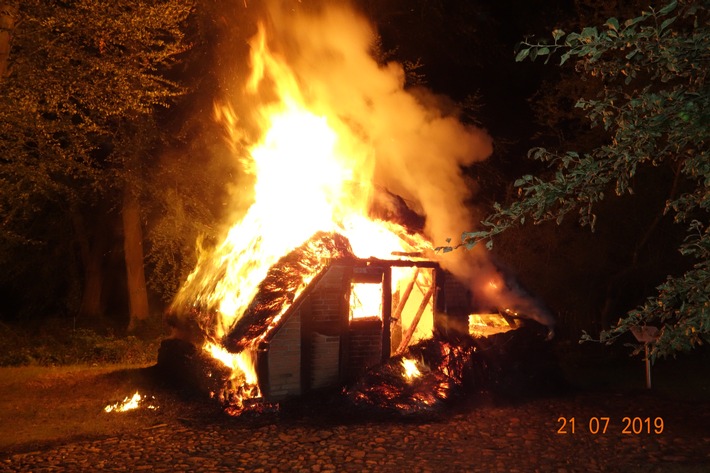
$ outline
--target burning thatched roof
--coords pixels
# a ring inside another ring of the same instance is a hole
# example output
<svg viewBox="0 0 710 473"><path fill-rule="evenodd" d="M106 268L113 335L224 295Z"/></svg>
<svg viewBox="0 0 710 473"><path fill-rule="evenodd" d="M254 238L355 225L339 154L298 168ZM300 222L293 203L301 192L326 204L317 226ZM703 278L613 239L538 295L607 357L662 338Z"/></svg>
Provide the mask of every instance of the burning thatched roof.
<svg viewBox="0 0 710 473"><path fill-rule="evenodd" d="M269 330L274 328L281 316L294 302L303 289L315 278L334 260L354 257L348 240L340 234L334 233L318 232L305 243L278 261L269 271L266 277L259 286L259 290L245 313L233 327L225 341L225 347L237 353L256 340L262 340Z"/></svg>

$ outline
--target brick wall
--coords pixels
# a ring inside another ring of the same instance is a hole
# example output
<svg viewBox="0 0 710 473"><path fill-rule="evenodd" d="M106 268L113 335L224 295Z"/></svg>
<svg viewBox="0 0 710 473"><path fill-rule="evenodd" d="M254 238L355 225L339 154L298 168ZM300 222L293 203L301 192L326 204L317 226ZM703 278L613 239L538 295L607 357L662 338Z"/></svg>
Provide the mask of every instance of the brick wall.
<svg viewBox="0 0 710 473"><path fill-rule="evenodd" d="M445 307L448 314L456 316L469 314L471 310L471 292L450 273L446 272L442 272L444 275L444 281Z"/></svg>
<svg viewBox="0 0 710 473"><path fill-rule="evenodd" d="M342 266L331 266L327 272L318 282L308 297L309 313L309 322L315 327L313 329L327 332L340 331L343 326L343 317L347 317L348 311L348 302L347 298L350 283L349 268ZM333 325L328 329L322 325Z"/></svg>
<svg viewBox="0 0 710 473"><path fill-rule="evenodd" d="M370 367L376 365L381 361L382 341L382 321L379 319L368 319L356 320L351 322L349 332L349 354L347 362L348 374L348 378L351 380L358 377Z"/></svg>
<svg viewBox="0 0 710 473"><path fill-rule="evenodd" d="M349 268L345 266L331 266L299 303L298 307L293 307L269 343L268 362L268 392L264 394L271 400L278 401L288 397L300 395L306 390L336 385L340 377L340 356L341 336L347 326L348 306L347 298L350 281ZM302 379L303 374L309 377Z"/></svg>

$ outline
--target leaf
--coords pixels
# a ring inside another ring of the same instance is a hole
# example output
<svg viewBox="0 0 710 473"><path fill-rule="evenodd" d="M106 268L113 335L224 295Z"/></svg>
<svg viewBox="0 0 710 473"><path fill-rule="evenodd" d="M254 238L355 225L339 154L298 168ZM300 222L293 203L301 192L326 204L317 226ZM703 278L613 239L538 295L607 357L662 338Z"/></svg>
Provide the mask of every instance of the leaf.
<svg viewBox="0 0 710 473"><path fill-rule="evenodd" d="M645 19L645 16L642 16L631 19L629 19L624 22L624 26L627 28L636 24Z"/></svg>
<svg viewBox="0 0 710 473"><path fill-rule="evenodd" d="M553 38L556 42L560 39L565 35L565 32L563 30L559 29L555 29L552 33Z"/></svg>
<svg viewBox="0 0 710 473"><path fill-rule="evenodd" d="M662 31L665 29L676 20L677 17L672 17L663 21L660 26L660 31Z"/></svg>
<svg viewBox="0 0 710 473"><path fill-rule="evenodd" d="M596 39L598 35L598 31L597 31L596 27L585 27L582 31L580 35L581 40L582 39Z"/></svg>
<svg viewBox="0 0 710 473"><path fill-rule="evenodd" d="M525 48L527 49L522 49L516 56L515 60L516 62L520 62L524 60L530 53L530 48Z"/></svg>
<svg viewBox="0 0 710 473"><path fill-rule="evenodd" d="M619 26L619 22L616 18L612 17L613 18L609 18L605 24L608 28L614 31L618 31Z"/></svg>
<svg viewBox="0 0 710 473"><path fill-rule="evenodd" d="M461 238L461 240L465 242L471 240L478 240L484 238L488 236L488 232L482 231L475 231L473 232L463 232Z"/></svg>
<svg viewBox="0 0 710 473"><path fill-rule="evenodd" d="M537 53L539 55L547 55L550 53L550 49L547 47L543 47L539 49Z"/></svg>
<svg viewBox="0 0 710 473"><path fill-rule="evenodd" d="M658 13L661 15L665 15L669 13L675 9L677 5L677 1L673 0L673 1L661 9Z"/></svg>

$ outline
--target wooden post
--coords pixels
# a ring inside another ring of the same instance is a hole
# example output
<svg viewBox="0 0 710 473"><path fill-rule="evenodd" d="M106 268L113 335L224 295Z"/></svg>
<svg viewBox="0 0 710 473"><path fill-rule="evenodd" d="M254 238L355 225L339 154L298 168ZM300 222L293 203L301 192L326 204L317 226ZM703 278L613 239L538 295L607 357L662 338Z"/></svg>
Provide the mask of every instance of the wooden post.
<svg viewBox="0 0 710 473"><path fill-rule="evenodd" d="M651 369L649 355L649 346L647 341L645 344L645 358L646 380L646 387L647 389L651 389L652 385L651 384Z"/></svg>
<svg viewBox="0 0 710 473"><path fill-rule="evenodd" d="M651 390L651 365L649 355L649 343L653 342L659 338L660 332L658 328L654 326L635 326L630 328L631 331L637 341L644 343L645 356L644 363L645 361L646 388Z"/></svg>
<svg viewBox="0 0 710 473"><path fill-rule="evenodd" d="M390 266L388 266L384 269L382 283L382 361L386 361L390 357L391 347L391 333L390 326L392 307L392 271Z"/></svg>
<svg viewBox="0 0 710 473"><path fill-rule="evenodd" d="M435 313L447 313L446 301L445 286L445 277L444 273L441 268L437 266L434 270L433 275L434 280L433 283L435 285L436 289L434 296L434 307Z"/></svg>

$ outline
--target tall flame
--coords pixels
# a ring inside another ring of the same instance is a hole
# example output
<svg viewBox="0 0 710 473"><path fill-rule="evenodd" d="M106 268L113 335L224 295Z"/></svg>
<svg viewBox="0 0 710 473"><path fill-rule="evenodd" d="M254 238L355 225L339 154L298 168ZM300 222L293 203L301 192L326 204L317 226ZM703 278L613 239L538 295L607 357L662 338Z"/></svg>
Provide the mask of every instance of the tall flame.
<svg viewBox="0 0 710 473"><path fill-rule="evenodd" d="M260 127L265 130L260 140L248 148L248 155L243 160L245 168L255 176L254 201L242 219L231 228L223 243L211 253L203 256L174 301L173 307L190 306L216 310L216 321L204 328L214 341L219 341L244 313L271 266L318 231L334 231L348 237L356 256L390 258L393 251L421 251L431 246L420 236L413 245L397 237L405 231L397 225L368 218L370 198L374 192L371 154L375 151L339 116L319 114L310 109L319 107L304 99L297 76L285 61L269 49L265 28L260 25L257 35L251 42L252 75L247 83L246 92L258 95L264 87L271 86L270 96L276 97L259 108ZM234 141L243 137L238 118L230 104L216 105L217 117L223 120Z"/></svg>

